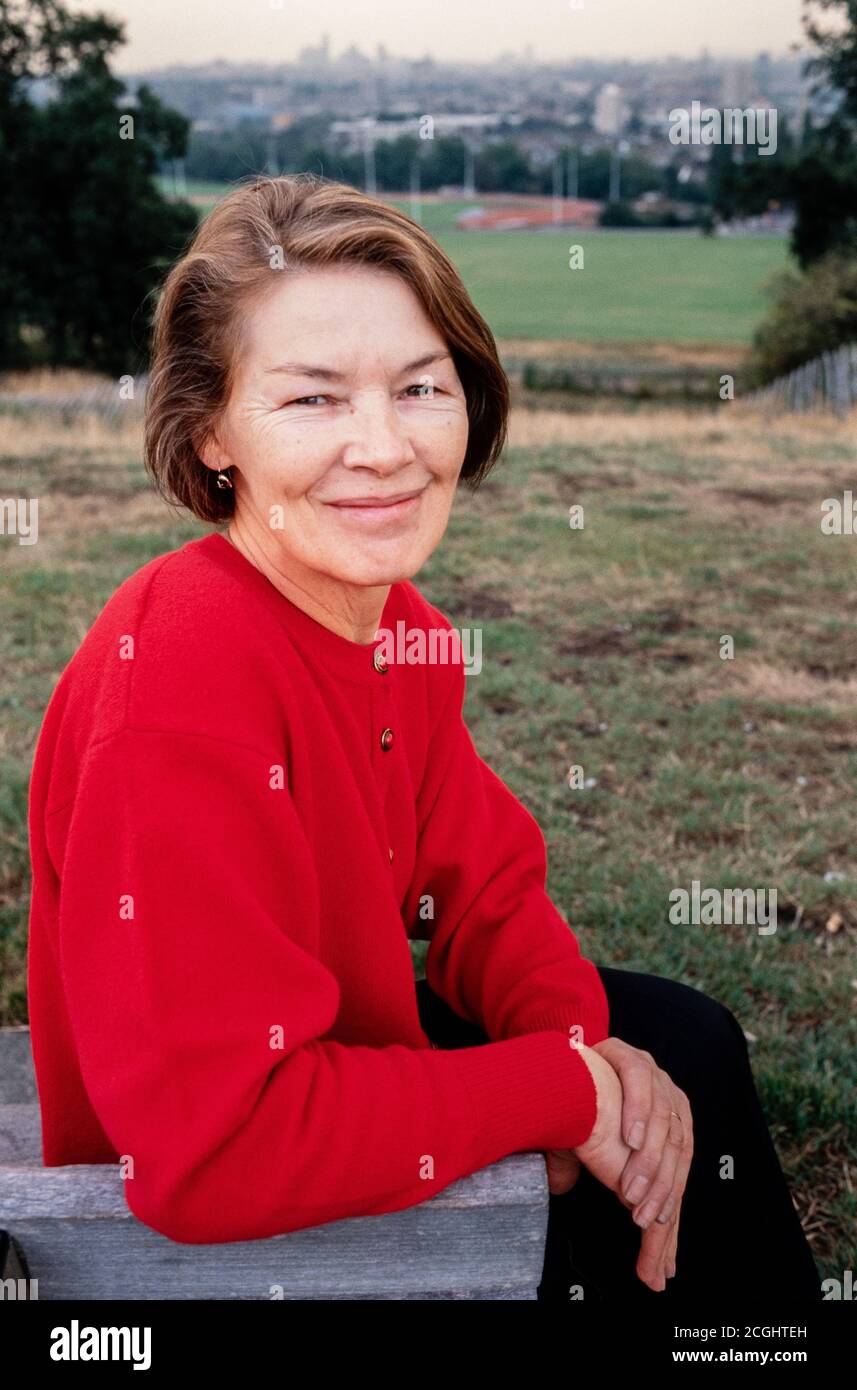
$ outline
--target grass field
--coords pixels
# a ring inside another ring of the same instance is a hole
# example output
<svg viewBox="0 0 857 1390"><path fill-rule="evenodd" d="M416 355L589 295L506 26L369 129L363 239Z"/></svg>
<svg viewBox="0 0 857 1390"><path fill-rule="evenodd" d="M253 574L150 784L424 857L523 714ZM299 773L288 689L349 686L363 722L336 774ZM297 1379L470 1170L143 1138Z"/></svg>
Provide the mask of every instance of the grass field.
<svg viewBox="0 0 857 1390"><path fill-rule="evenodd" d="M556 233L499 233L455 231L455 216L474 203L425 197L421 211L422 223L441 243L458 268L476 304L498 338L565 339L595 343L620 342L747 345L765 308L764 285L789 262L786 242L777 236L705 237L697 233L568 230ZM190 186L203 214L216 200L218 185L202 184ZM577 244L584 248L584 269L569 270L569 246ZM410 214L410 202L394 200L402 210Z"/></svg>
<svg viewBox="0 0 857 1390"><path fill-rule="evenodd" d="M504 233L452 232L439 238L461 274L474 301L496 335L505 338L573 338L580 342L638 341L650 342L746 344L765 309L763 287L786 262L785 242L775 237L709 238L687 233L571 230L563 233ZM584 269L568 269L570 245L583 246Z"/></svg>
<svg viewBox="0 0 857 1390"><path fill-rule="evenodd" d="M551 892L594 961L667 975L704 989L731 1006L748 1035L759 1091L822 1273L839 1276L853 1264L857 1195L857 1048L855 1042L857 879L853 802L857 769L857 638L851 612L857 577L857 541L820 534L820 501L853 485L853 424L791 418L776 423L727 407L719 413L576 414L516 412L507 456L478 494L459 497L447 537L417 582L458 626L483 626L483 671L468 681L467 711L478 748L538 818L548 842ZM95 423L68 431L45 422L26 430L0 415L1 494L40 497L38 546L4 546L2 578L2 794L0 800L0 1022L26 1020L27 782L34 740L52 686L98 612L121 580L152 557L200 533L198 525L176 519L150 494L135 426L116 436ZM697 879L707 886L777 888L779 930L765 937L750 926L675 927L668 924L668 893ZM595 784L573 791L566 781L572 763ZM585 506L584 530L569 529L568 507ZM723 633L735 638L735 660L718 656Z"/></svg>

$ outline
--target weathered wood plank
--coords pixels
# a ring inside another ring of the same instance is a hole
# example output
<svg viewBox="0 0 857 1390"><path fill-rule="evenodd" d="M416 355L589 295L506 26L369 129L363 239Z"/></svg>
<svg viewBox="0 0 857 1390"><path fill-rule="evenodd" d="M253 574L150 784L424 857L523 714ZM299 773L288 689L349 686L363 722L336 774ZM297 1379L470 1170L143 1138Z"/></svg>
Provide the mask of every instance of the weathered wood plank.
<svg viewBox="0 0 857 1390"><path fill-rule="evenodd" d="M120 1176L110 1164L41 1168L0 1165L0 1226L9 1230L24 1250L32 1277L39 1279L39 1298L296 1299L535 1299L543 1262L548 1200L544 1160L539 1154L515 1155L457 1182L424 1204L388 1215L345 1220L265 1240L209 1245L186 1245L171 1241L139 1222L128 1209Z"/></svg>
<svg viewBox="0 0 857 1390"><path fill-rule="evenodd" d="M9 1231L22 1249L41 1299L164 1299L485 1300L534 1300L542 1270L548 1211L548 1193L544 1160L540 1154L517 1154L457 1182L420 1206L382 1216L350 1219L265 1240L209 1245L184 1245L167 1239L138 1221L128 1209L122 1180L113 1164L42 1167L40 1125L27 1029L0 1030L0 1123L0 1227Z"/></svg>
<svg viewBox="0 0 857 1390"><path fill-rule="evenodd" d="M32 1056L29 1027L0 1027L0 1105L31 1102L37 1101L37 1091Z"/></svg>
<svg viewBox="0 0 857 1390"><path fill-rule="evenodd" d="M40 1166L42 1162L41 1141L41 1119L38 1105L30 1104L0 1105L0 1165Z"/></svg>
<svg viewBox="0 0 857 1390"><path fill-rule="evenodd" d="M534 1299L543 1261L543 1233L531 1207L435 1208L435 1200L389 1216L354 1219L266 1240L192 1247L167 1240L134 1219L16 1220L12 1232L25 1253L31 1276L39 1279L39 1299L124 1299L415 1299L419 1298Z"/></svg>

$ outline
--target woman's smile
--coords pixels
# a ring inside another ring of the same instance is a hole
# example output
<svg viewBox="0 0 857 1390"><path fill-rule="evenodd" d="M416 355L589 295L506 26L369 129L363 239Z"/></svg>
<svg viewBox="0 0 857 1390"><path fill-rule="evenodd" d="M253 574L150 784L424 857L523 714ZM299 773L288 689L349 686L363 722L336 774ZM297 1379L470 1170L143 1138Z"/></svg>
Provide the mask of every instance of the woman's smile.
<svg viewBox="0 0 857 1390"><path fill-rule="evenodd" d="M385 496L350 497L324 503L349 523L356 522L361 525L375 525L388 526L404 519L410 519L418 510L426 485L421 488L410 492L402 492Z"/></svg>

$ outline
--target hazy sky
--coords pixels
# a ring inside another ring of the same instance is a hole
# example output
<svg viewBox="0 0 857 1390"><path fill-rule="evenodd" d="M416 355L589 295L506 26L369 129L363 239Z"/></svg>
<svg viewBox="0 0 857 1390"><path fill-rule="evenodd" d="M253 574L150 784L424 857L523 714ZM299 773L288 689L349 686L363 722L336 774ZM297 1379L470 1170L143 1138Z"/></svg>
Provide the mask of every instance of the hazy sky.
<svg viewBox="0 0 857 1390"><path fill-rule="evenodd" d="M782 52L800 36L801 0L310 0L128 0L65 0L69 9L80 12L104 11L125 22L128 42L114 62L118 71L218 59L273 62L295 59L300 49L328 33L334 56L353 43L368 54L382 41L391 53L404 56L476 60L532 45L535 58L580 57L646 57L696 53L705 46L714 54L751 55L762 49Z"/></svg>

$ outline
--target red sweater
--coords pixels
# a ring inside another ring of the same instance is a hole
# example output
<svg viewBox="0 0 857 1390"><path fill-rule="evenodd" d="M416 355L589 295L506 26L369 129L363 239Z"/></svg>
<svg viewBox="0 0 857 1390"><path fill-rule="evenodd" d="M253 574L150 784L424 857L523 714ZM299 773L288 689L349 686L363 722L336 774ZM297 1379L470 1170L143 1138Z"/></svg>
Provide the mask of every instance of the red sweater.
<svg viewBox="0 0 857 1390"><path fill-rule="evenodd" d="M141 1221L177 1241L196 1243L249 1239L417 1205L460 1178L517 1151L578 1146L590 1135L597 1107L592 1075L568 1038L574 1024L590 1046L608 1035L608 1008L599 976L545 891L546 847L535 820L477 754L462 718L465 679L462 665L375 665L376 644L352 644L303 613L218 532L148 562L114 592L59 679L39 733L30 791L30 843L33 875L29 951L30 1023L47 1165L123 1162L128 1207ZM460 1016L480 1024L492 1041L456 1050L434 1049L420 1026L408 937L428 939L426 979ZM391 586L381 626L450 627L410 582Z"/></svg>

